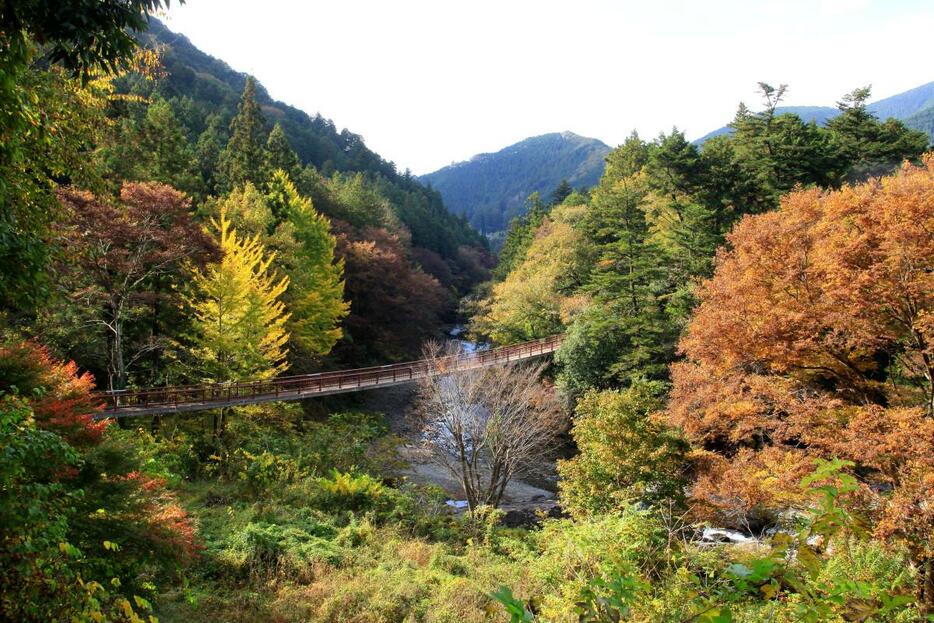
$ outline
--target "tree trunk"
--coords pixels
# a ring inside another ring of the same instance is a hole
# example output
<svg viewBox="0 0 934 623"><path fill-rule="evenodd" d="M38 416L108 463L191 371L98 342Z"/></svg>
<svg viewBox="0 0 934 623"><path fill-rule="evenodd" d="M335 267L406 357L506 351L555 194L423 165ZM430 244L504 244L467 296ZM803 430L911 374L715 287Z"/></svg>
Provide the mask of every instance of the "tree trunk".
<svg viewBox="0 0 934 623"><path fill-rule="evenodd" d="M230 407L226 407L222 408L220 418L220 429L219 433L222 437L225 433L227 428L228 412L230 411Z"/></svg>
<svg viewBox="0 0 934 623"><path fill-rule="evenodd" d="M111 349L110 357L111 361L110 366L111 370L110 387L111 390L122 390L126 388L127 382L127 377L124 356L122 326L118 319L119 311L113 311Z"/></svg>

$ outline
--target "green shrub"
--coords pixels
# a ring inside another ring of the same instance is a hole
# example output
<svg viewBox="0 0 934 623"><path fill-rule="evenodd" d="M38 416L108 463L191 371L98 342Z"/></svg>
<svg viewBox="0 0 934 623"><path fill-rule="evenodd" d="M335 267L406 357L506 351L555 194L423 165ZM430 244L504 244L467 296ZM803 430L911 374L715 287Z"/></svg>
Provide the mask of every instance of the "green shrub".
<svg viewBox="0 0 934 623"><path fill-rule="evenodd" d="M386 486L379 480L365 473L342 472L333 469L329 476L314 479L315 488L309 503L323 511L331 513L363 513L372 512L382 517L392 515L397 508L406 504L406 497L397 490Z"/></svg>
<svg viewBox="0 0 934 623"><path fill-rule="evenodd" d="M238 464L237 478L247 486L253 493L260 493L268 491L279 485L293 482L303 477L305 473L293 458L265 451L255 455L243 449L239 449L234 453Z"/></svg>
<svg viewBox="0 0 934 623"><path fill-rule="evenodd" d="M579 450L576 456L559 464L561 498L563 507L576 516L606 512L637 502L680 505L684 498L686 441L675 431L652 419L651 414L662 406L660 384L640 381L624 391L588 392L578 404L571 433Z"/></svg>
<svg viewBox="0 0 934 623"><path fill-rule="evenodd" d="M338 533L333 526L311 520L283 525L264 522L251 522L230 536L227 549L221 556L226 561L256 577L283 576L299 581L312 579L315 564L337 565L342 561L347 552L335 539Z"/></svg>
<svg viewBox="0 0 934 623"><path fill-rule="evenodd" d="M386 437L389 430L383 417L378 414L354 412L332 414L326 422L310 422L303 425L304 430L301 435L301 446L297 449L301 466L314 474L323 474L331 470L349 471L359 469L376 471L384 468L387 458L383 452L374 452L379 440Z"/></svg>
<svg viewBox="0 0 934 623"><path fill-rule="evenodd" d="M577 521L557 520L546 522L535 538L539 547L529 560L529 571L537 593L540 597L540 610L545 620L576 620L577 605L584 597L594 579L608 582L620 577L640 577L656 575L664 565L666 556L667 533L651 513L630 507L620 512Z"/></svg>

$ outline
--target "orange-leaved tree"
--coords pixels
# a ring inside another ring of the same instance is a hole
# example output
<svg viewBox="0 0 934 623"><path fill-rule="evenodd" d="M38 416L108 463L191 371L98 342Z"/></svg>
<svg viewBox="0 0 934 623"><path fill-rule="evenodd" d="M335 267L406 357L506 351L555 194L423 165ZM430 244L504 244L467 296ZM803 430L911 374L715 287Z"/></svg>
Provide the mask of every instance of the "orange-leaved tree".
<svg viewBox="0 0 934 623"><path fill-rule="evenodd" d="M30 398L30 404L38 426L58 433L70 443L77 445L93 444L99 441L107 424L107 420L95 421L94 417L103 406L91 393L94 388L94 378L88 372L80 373L73 361L65 362L57 360L51 356L46 348L32 341L9 341L0 344L0 394L15 392Z"/></svg>
<svg viewBox="0 0 934 623"><path fill-rule="evenodd" d="M0 538L0 620L99 620L89 612L111 607L118 608L130 596L145 589L155 576L170 578L200 550L192 521L163 480L138 471L140 460L118 446L129 438L94 418L102 406L93 393L94 379L90 374L79 372L75 363L58 360L39 344L3 334L0 340ZM88 588L94 583L121 589L103 597Z"/></svg>
<svg viewBox="0 0 934 623"><path fill-rule="evenodd" d="M934 462L934 154L928 154L920 167L907 164L893 176L836 191L798 190L787 195L778 211L744 219L729 236L728 247L719 253L715 275L698 288L699 305L679 346L686 359L674 366L669 418L686 431L696 448L698 475L692 497L721 519L748 520L795 502L795 485L816 457L836 456L853 461L866 486L861 497L879 535L906 544L919 568L919 597L930 611L934 606Z"/></svg>

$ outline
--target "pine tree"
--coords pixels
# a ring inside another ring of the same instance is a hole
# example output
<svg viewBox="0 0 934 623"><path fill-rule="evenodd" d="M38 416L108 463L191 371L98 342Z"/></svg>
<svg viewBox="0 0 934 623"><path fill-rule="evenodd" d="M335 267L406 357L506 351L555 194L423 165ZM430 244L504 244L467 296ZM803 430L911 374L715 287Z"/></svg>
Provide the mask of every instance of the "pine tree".
<svg viewBox="0 0 934 623"><path fill-rule="evenodd" d="M292 179L296 179L301 170L301 164L297 154L292 148L288 139L280 124L276 123L270 133L265 146L265 161L266 171L269 175L280 169L286 172Z"/></svg>
<svg viewBox="0 0 934 623"><path fill-rule="evenodd" d="M339 323L349 312L349 304L344 301L343 261L335 261L336 238L330 233L330 220L315 211L310 200L300 195L284 170L276 170L270 180L267 201L274 218L280 221L276 237L282 238L287 232L296 243L290 253L279 256L290 279L285 298L292 313L288 326L294 343L307 352L318 355L327 354L343 334Z"/></svg>
<svg viewBox="0 0 934 623"><path fill-rule="evenodd" d="M544 204L538 192L533 192L526 200L524 214L512 220L506 234L505 241L499 253L499 261L493 272L494 281L503 281L508 274L524 260L527 251L532 243L536 231L552 207Z"/></svg>
<svg viewBox="0 0 934 623"><path fill-rule="evenodd" d="M209 195L217 192L218 169L226 140L222 117L216 114L211 114L207 119L207 127L200 135L197 141L195 149L197 162L203 185Z"/></svg>
<svg viewBox="0 0 934 623"><path fill-rule="evenodd" d="M139 179L146 181L158 181L195 195L200 189L200 183L192 173L195 166L195 156L189 144L184 128L177 118L170 104L166 100L159 98L149 106L139 132L138 149L142 157L139 163Z"/></svg>
<svg viewBox="0 0 934 623"><path fill-rule="evenodd" d="M184 128L177 118L170 103L157 95L149 105L139 109L138 114L127 116L117 121L103 143L101 153L104 164L109 176L117 182L128 181L157 181L170 185L191 195L197 194L202 188L197 175L192 172L195 168L195 156L188 141Z"/></svg>
<svg viewBox="0 0 934 623"><path fill-rule="evenodd" d="M923 132L907 128L901 121L891 118L882 123L868 110L866 103L871 93L870 87L863 87L846 94L837 106L841 113L827 122L827 127L840 156L850 168L845 181L856 182L891 172L906 159L918 159L928 146L928 136Z"/></svg>
<svg viewBox="0 0 934 623"><path fill-rule="evenodd" d="M255 98L255 81L248 77L238 108L238 112L232 121L230 127L230 138L220 158L218 176L219 190L228 191L250 181L258 185L264 181L265 149L265 120Z"/></svg>
<svg viewBox="0 0 934 623"><path fill-rule="evenodd" d="M573 192L573 188L567 180L563 179L557 187L552 191L551 198L551 205L559 205Z"/></svg>
<svg viewBox="0 0 934 623"><path fill-rule="evenodd" d="M586 288L592 296L592 305L577 317L568 329L567 336L556 357L562 368L558 381L570 395L578 395L588 387L608 387L643 377L664 378L668 364L673 356L676 331L665 316L664 302L665 288L663 254L652 239L645 205L650 192L644 165L647 161L647 146L634 134L619 148L608 156L606 169L600 183L594 191L591 204L582 224L582 232L595 244L598 260Z"/></svg>
<svg viewBox="0 0 934 623"><path fill-rule="evenodd" d="M289 277L278 277L270 268L276 256L267 253L257 237L239 238L223 210L218 218L210 221L216 230L223 257L220 261L193 275L193 295L187 300L194 315L191 354L210 381L219 382L250 378L271 378L287 369L286 357L289 335L285 328L290 316L280 298L288 289Z"/></svg>
<svg viewBox="0 0 934 623"><path fill-rule="evenodd" d="M733 141L737 158L746 172L760 187L766 201L773 207L777 206L780 197L798 184L828 186L838 180L845 168L845 163L841 161L828 133L814 123L805 123L798 115L790 113L777 114L777 107L784 96L786 85L775 88L765 83L759 83L765 109L762 113L752 113L742 104L730 126L734 130Z"/></svg>

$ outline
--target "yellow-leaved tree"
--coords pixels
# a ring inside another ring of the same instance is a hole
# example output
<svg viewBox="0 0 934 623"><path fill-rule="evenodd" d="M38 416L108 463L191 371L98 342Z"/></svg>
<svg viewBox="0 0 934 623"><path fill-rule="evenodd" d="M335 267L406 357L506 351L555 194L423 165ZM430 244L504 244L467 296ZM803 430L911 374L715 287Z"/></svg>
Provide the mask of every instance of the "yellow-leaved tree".
<svg viewBox="0 0 934 623"><path fill-rule="evenodd" d="M485 300L471 327L475 333L487 335L497 343L509 343L534 339L562 332L570 317L586 303L585 298L575 293L591 263L590 247L575 227L583 212L583 206L559 206L546 218L538 229L521 263L501 282L494 285L490 297Z"/></svg>
<svg viewBox="0 0 934 623"><path fill-rule="evenodd" d="M343 260L335 260L336 238L332 235L330 219L315 210L310 199L300 195L285 171L278 170L273 173L268 185L266 201L274 219L279 220L272 242L280 244L279 264L289 277L289 283L285 298L291 313L288 327L294 349L313 355L326 355L342 336L341 321L349 312L350 304L344 300Z"/></svg>
<svg viewBox="0 0 934 623"><path fill-rule="evenodd" d="M274 377L286 369L287 344L289 337L286 326L290 316L280 298L288 288L288 276L279 277L270 267L276 255L267 253L257 236L239 238L226 213L222 208L218 219L210 219L223 255L220 261L193 273L193 294L186 300L194 315L190 354L197 360L197 367L208 381L219 382L241 379L262 379Z"/></svg>

